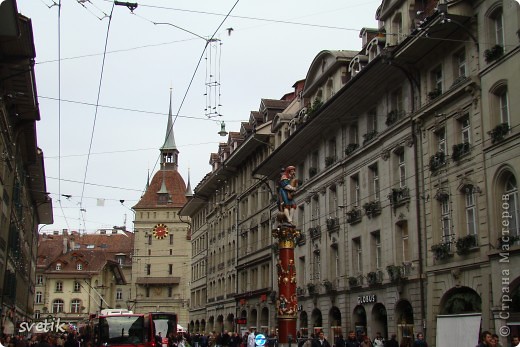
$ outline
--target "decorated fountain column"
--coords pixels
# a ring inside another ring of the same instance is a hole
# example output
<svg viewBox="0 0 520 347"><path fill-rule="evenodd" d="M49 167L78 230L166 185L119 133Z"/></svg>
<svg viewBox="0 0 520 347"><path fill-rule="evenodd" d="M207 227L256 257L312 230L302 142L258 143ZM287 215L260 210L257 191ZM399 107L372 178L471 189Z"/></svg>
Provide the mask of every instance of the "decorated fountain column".
<svg viewBox="0 0 520 347"><path fill-rule="evenodd" d="M278 339L281 344L290 344L296 340L296 322L298 309L296 291L296 271L294 257L295 240L299 237L300 233L296 228L293 221L295 211L297 207L294 198L299 182L296 176L296 168L293 166L287 166L282 173L278 185L278 202L279 212L277 216L278 227L272 231L272 236L278 240L278 259L277 263L278 297L276 301L276 306L278 318Z"/></svg>
<svg viewBox="0 0 520 347"><path fill-rule="evenodd" d="M293 224L285 223L281 223L277 228L272 231L273 237L278 239L279 258L277 262L278 286L278 297L276 301L276 306L278 318L278 337L280 343L285 344L290 342L295 343L296 337L296 322L298 309L296 291L296 271L294 259L294 254L295 240L299 237L300 233ZM291 342L288 338L292 338Z"/></svg>

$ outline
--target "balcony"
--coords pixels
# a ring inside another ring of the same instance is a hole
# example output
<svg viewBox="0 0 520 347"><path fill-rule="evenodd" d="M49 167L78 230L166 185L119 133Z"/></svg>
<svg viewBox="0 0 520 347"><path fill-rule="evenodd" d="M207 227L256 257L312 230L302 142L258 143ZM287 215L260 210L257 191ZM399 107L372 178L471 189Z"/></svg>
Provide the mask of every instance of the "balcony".
<svg viewBox="0 0 520 347"><path fill-rule="evenodd" d="M445 165L446 163L445 153L441 151L439 151L430 157L429 166L431 172L434 173L438 171L438 169Z"/></svg>
<svg viewBox="0 0 520 347"><path fill-rule="evenodd" d="M467 236L461 237L458 238L455 243L456 249L456 253L459 255L465 255L469 253L474 249L478 249L477 239L475 235L471 234L468 234Z"/></svg>
<svg viewBox="0 0 520 347"><path fill-rule="evenodd" d="M308 229L311 239L317 239L321 237L321 228L318 226L314 227L312 227Z"/></svg>
<svg viewBox="0 0 520 347"><path fill-rule="evenodd" d="M402 116L404 114L403 111L397 110L391 110L387 115L386 119L385 124L389 127L398 121Z"/></svg>
<svg viewBox="0 0 520 347"><path fill-rule="evenodd" d="M370 201L372 202L368 202L363 205L363 209L365 210L365 214L366 214L368 218L373 218L378 215L381 214L381 205L380 201Z"/></svg>
<svg viewBox="0 0 520 347"><path fill-rule="evenodd" d="M485 60L488 64L498 59L503 56L504 50L502 46L497 44L489 49L485 49L484 54Z"/></svg>
<svg viewBox="0 0 520 347"><path fill-rule="evenodd" d="M410 201L410 195L409 188L405 186L406 187L395 188L394 187L388 197L392 206L397 207L401 206L405 204Z"/></svg>
<svg viewBox="0 0 520 347"><path fill-rule="evenodd" d="M350 225L355 224L360 222L362 218L362 211L358 208L354 207L356 208L354 208L346 213L347 219L347 223L352 224Z"/></svg>
<svg viewBox="0 0 520 347"><path fill-rule="evenodd" d="M440 242L442 243L431 245L431 250L433 254L435 260L441 261L447 259L452 255L451 248L451 242Z"/></svg>
<svg viewBox="0 0 520 347"><path fill-rule="evenodd" d="M331 216L327 217L326 222L327 231L332 232L337 231L339 228L339 218L335 217L329 217Z"/></svg>

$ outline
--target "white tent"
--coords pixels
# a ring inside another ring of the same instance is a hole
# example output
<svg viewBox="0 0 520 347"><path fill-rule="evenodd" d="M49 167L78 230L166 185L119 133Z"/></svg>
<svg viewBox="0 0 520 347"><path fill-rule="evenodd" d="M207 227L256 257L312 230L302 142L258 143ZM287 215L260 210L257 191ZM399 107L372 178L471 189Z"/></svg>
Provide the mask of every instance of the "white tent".
<svg viewBox="0 0 520 347"><path fill-rule="evenodd" d="M187 330L179 324L177 324L177 331L178 333L182 333L187 332Z"/></svg>

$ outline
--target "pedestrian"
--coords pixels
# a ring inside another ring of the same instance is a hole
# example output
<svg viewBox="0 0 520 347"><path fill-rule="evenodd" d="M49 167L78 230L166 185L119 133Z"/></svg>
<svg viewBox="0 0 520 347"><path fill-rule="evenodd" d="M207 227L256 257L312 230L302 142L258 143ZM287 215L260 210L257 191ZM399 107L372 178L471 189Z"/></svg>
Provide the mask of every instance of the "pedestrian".
<svg viewBox="0 0 520 347"><path fill-rule="evenodd" d="M491 347L492 345L492 335L489 331L485 331L481 333L481 338L480 342L477 347Z"/></svg>
<svg viewBox="0 0 520 347"><path fill-rule="evenodd" d="M344 338L342 334L338 334L340 335L336 338L335 342L335 346L338 347L345 347L345 343L346 343Z"/></svg>
<svg viewBox="0 0 520 347"><path fill-rule="evenodd" d="M362 346L360 347L372 347L372 341L371 343L370 338L366 335L364 335L363 338L363 340L360 345Z"/></svg>
<svg viewBox="0 0 520 347"><path fill-rule="evenodd" d="M417 337L414 343L413 342L413 347L428 347L428 345L424 339L424 337L423 333L419 332L416 336Z"/></svg>
<svg viewBox="0 0 520 347"><path fill-rule="evenodd" d="M385 343L385 341L380 332L378 332L377 331L376 336L373 341L373 346L376 347L384 347Z"/></svg>
<svg viewBox="0 0 520 347"><path fill-rule="evenodd" d="M255 336L254 329L251 329L247 339L247 347L255 347Z"/></svg>
<svg viewBox="0 0 520 347"><path fill-rule="evenodd" d="M331 346L327 339L326 339L323 331L321 331L318 333L317 346L320 347L331 347Z"/></svg>
<svg viewBox="0 0 520 347"><path fill-rule="evenodd" d="M396 338L396 334L392 334L390 339L386 342L385 347L399 347L399 345Z"/></svg>
<svg viewBox="0 0 520 347"><path fill-rule="evenodd" d="M355 332L351 330L348 334L347 340L345 344L346 347L360 347L360 343L359 342L356 338L356 336Z"/></svg>
<svg viewBox="0 0 520 347"><path fill-rule="evenodd" d="M406 337L403 337L399 346L400 347L412 347L412 338L408 336L404 336Z"/></svg>

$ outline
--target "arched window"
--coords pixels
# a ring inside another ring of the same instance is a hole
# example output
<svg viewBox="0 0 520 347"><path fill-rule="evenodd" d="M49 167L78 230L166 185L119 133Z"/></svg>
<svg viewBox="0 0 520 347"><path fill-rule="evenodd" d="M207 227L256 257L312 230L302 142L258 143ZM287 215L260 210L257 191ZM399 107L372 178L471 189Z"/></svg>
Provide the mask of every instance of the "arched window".
<svg viewBox="0 0 520 347"><path fill-rule="evenodd" d="M52 309L52 313L62 313L64 310L64 301L60 299L57 299L53 301Z"/></svg>

